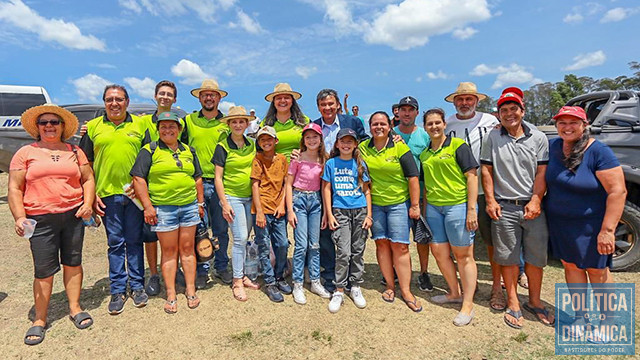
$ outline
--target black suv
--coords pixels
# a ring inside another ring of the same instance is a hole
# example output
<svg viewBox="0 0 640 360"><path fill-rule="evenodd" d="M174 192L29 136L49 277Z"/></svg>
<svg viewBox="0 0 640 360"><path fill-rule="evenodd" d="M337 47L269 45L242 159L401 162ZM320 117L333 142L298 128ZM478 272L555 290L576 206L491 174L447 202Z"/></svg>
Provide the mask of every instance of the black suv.
<svg viewBox="0 0 640 360"><path fill-rule="evenodd" d="M613 259L613 270L627 270L640 261L640 246L639 242L640 232L640 101L639 92L619 90L617 91L601 91L578 96L568 101L566 105L573 106L579 106L585 109L590 125L592 136L610 147L620 161L625 177L625 181L628 193L623 214L615 233L616 237L616 248ZM553 125L538 127L550 137L557 137L557 131Z"/></svg>

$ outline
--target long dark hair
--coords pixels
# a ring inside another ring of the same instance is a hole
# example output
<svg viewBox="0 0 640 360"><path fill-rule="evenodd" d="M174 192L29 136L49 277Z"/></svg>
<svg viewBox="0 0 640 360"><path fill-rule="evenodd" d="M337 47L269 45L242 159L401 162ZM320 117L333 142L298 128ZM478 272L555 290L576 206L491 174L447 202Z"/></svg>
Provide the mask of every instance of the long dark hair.
<svg viewBox="0 0 640 360"><path fill-rule="evenodd" d="M297 126L303 127L306 125L307 121L298 104L296 100L290 95L292 98L292 105L290 109L291 114L291 118ZM264 125L269 126L273 126L277 120L276 116L277 112L273 99L270 104L269 108L264 118Z"/></svg>
<svg viewBox="0 0 640 360"><path fill-rule="evenodd" d="M357 139L355 139L356 145L352 153L352 157L356 162L357 166L358 178L358 187L363 190L363 178L365 166L360 152L357 146ZM337 138L329 155L329 158L339 157L340 153L338 146L338 140Z"/></svg>
<svg viewBox="0 0 640 360"><path fill-rule="evenodd" d="M575 173L576 169L578 168L582 161L585 152L589 143L590 135L590 131L588 127L585 127L582 137L577 141L573 145L568 155L563 157L563 162L566 168Z"/></svg>

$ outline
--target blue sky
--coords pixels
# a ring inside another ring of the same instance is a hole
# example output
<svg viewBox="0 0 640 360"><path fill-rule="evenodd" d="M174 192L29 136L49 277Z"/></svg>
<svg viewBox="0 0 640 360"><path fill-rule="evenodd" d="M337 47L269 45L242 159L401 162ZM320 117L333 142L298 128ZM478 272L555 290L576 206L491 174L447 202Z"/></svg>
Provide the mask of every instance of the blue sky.
<svg viewBox="0 0 640 360"><path fill-rule="evenodd" d="M97 103L106 83L120 83L128 87L133 102L151 102L155 83L166 78L178 84L178 105L187 111L199 109L199 103L188 93L206 77L214 77L229 94L220 106L224 109L233 104L257 109L257 116L263 116L268 106L263 97L279 82L287 82L304 96L300 101L304 112L312 118L318 118L314 95L322 88L335 88L339 94L350 93L349 106L358 104L363 114L386 110L401 97L411 95L417 98L422 110L438 105L451 113L454 108L442 100L462 81L474 81L481 91L495 97L507 86L527 87L542 81L558 82L568 73L597 78L630 74L627 62L640 60L640 47L634 37L640 31L640 1L594 1L406 0L110 0L106 1L38 0L0 0L1 84L44 86L56 103Z"/></svg>

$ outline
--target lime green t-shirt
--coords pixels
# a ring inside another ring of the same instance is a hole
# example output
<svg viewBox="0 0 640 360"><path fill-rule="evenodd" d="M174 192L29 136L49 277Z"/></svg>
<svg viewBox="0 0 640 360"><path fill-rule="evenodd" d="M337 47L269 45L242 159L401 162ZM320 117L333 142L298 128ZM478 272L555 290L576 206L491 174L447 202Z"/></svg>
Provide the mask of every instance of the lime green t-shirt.
<svg viewBox="0 0 640 360"><path fill-rule="evenodd" d="M419 176L415 161L408 146L403 143L395 143L389 138L387 145L379 151L373 146L373 139L369 139L359 144L359 149L368 168L371 181L371 192L372 204L379 206L385 206L399 204L409 199L408 177Z"/></svg>
<svg viewBox="0 0 640 360"><path fill-rule="evenodd" d="M284 123L279 122L281 121L276 120L273 126L277 134L278 142L275 149L276 153L285 155L287 159L289 161L291 153L294 149L300 149L300 142L302 138L302 132L303 126L296 125L293 119L289 119ZM305 124L309 122L309 118L305 116ZM261 124L261 127L265 125L263 120Z"/></svg>
<svg viewBox="0 0 640 360"><path fill-rule="evenodd" d="M159 134L157 126L157 113L154 112L153 114L148 114L139 117L148 123L148 130L150 141L159 141ZM184 130L184 119L179 119L182 127ZM177 138L180 138L182 131L180 131Z"/></svg>
<svg viewBox="0 0 640 360"><path fill-rule="evenodd" d="M149 142L145 136L148 122L134 115L128 114L125 120L117 126L104 116L90 120L87 124L87 132L81 141L80 146L87 155L89 161L93 161L96 185L96 192L100 198L124 193L123 185L132 182L129 173L144 142Z"/></svg>
<svg viewBox="0 0 640 360"><path fill-rule="evenodd" d="M202 177L212 179L215 177L215 168L211 160L214 154L217 145L219 141L227 137L229 130L229 126L218 119L224 115L220 112L217 118L209 120L203 116L201 110L187 115L184 119L186 125L187 139L187 143L196 150L197 156L200 162L201 168L203 173Z"/></svg>
<svg viewBox="0 0 640 360"><path fill-rule="evenodd" d="M467 171L479 167L473 155L471 149L463 139L452 137L448 137L437 152L428 147L421 153L419 158L422 166L427 199L428 203L437 206L448 206L462 204L467 201L467 180L464 174Z"/></svg>
<svg viewBox="0 0 640 360"><path fill-rule="evenodd" d="M179 143L175 152L162 142L158 141L155 149L152 154L151 144L146 144L141 150L131 171L131 176L138 176L146 179L151 203L155 205L171 205L180 206L187 205L196 201L196 194L195 179L201 176L201 169L194 151L187 144Z"/></svg>
<svg viewBox="0 0 640 360"><path fill-rule="evenodd" d="M252 168L252 163L256 153L255 143L248 138L244 137L245 144L240 149L230 137L227 138L219 142L212 160L212 163L218 166L224 167L223 180L224 190L225 194L236 197L242 197L244 198L252 196L251 181L250 177Z"/></svg>

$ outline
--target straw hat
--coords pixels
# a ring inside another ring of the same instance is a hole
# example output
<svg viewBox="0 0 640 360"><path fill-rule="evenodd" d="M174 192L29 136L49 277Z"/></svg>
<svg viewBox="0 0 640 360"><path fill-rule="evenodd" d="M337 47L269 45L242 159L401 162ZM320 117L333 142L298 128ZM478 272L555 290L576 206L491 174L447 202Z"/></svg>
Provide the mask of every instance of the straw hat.
<svg viewBox="0 0 640 360"><path fill-rule="evenodd" d="M226 123L228 123L229 120L238 118L245 119L249 121L256 119L256 116L254 116L248 115L246 109L242 106L233 106L229 108L228 114L220 119L219 121Z"/></svg>
<svg viewBox="0 0 640 360"><path fill-rule="evenodd" d="M475 84L471 82L460 82L455 92L445 97L445 101L453 103L456 96L461 95L475 95L478 99L480 101L488 97L487 95L477 92L477 88Z"/></svg>
<svg viewBox="0 0 640 360"><path fill-rule="evenodd" d="M280 94L287 94L291 95L296 101L302 97L302 94L298 92L292 90L291 86L287 83L278 83L274 88L273 92L265 96L265 100L269 102L273 101L274 97Z"/></svg>
<svg viewBox="0 0 640 360"><path fill-rule="evenodd" d="M57 115L64 123L63 141L72 137L76 132L78 128L78 119L74 114L67 110L54 104L47 103L45 104L32 107L23 112L21 119L22 125L26 132L34 138L37 139L39 135L39 131L37 123L36 123L39 116L43 114L50 113Z"/></svg>
<svg viewBox="0 0 640 360"><path fill-rule="evenodd" d="M191 90L191 94L195 97L198 98L201 91L213 91L217 92L220 96L222 98L226 97L228 93L225 91L220 89L218 83L213 79L204 79L200 87L195 89Z"/></svg>

